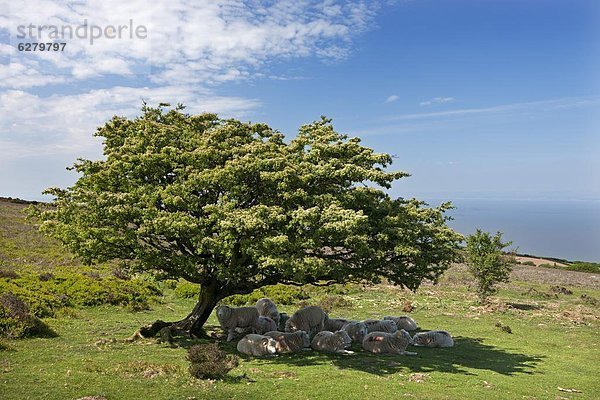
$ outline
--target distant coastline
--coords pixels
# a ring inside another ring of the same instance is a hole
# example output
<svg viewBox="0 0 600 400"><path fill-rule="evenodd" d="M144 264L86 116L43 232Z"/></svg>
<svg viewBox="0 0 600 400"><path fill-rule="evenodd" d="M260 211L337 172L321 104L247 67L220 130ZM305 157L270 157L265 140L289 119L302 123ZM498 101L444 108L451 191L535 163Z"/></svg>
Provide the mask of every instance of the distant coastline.
<svg viewBox="0 0 600 400"><path fill-rule="evenodd" d="M519 257L528 257L545 260L549 263L566 264L578 261L589 262L600 262L600 202L591 201L513 200L471 199L459 199L453 201L456 208L448 213L454 218L448 223L452 228L466 235L471 233L477 228L492 232L499 231L504 232L504 240L513 241L513 247ZM0 196L0 201L21 204L42 204L48 202ZM439 202L434 200L429 203L435 205Z"/></svg>

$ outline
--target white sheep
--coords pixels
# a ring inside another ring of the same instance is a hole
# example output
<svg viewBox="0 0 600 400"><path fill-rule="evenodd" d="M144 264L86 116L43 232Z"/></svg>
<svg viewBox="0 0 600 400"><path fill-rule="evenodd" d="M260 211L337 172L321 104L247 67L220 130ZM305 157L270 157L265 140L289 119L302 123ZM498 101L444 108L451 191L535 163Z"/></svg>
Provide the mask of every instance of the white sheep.
<svg viewBox="0 0 600 400"><path fill-rule="evenodd" d="M278 330L277 328L278 331L285 332L285 325L288 319L289 319L289 315L287 313L283 312L282 311L279 315Z"/></svg>
<svg viewBox="0 0 600 400"><path fill-rule="evenodd" d="M353 321L345 319L339 318L328 318L325 322L324 326L324 330L334 332L342 329L343 326Z"/></svg>
<svg viewBox="0 0 600 400"><path fill-rule="evenodd" d="M367 327L368 333L375 332L383 332L392 333L397 332L398 328L395 322L391 320L372 320L368 320L362 321Z"/></svg>
<svg viewBox="0 0 600 400"><path fill-rule="evenodd" d="M415 346L434 347L454 347L454 341L450 334L446 331L434 330L436 331L421 332L417 333L413 336L411 344Z"/></svg>
<svg viewBox="0 0 600 400"><path fill-rule="evenodd" d="M417 329L417 324L415 320L408 316L385 316L384 315L383 320L391 320L395 322L397 326L398 329L404 329L408 331L413 331Z"/></svg>
<svg viewBox="0 0 600 400"><path fill-rule="evenodd" d="M254 322L252 326L252 331L256 334L263 335L267 332L277 330L277 324L271 318L264 316L259 316Z"/></svg>
<svg viewBox="0 0 600 400"><path fill-rule="evenodd" d="M380 332L372 332L366 335L362 343L363 349L378 354L388 354L411 355L417 355L417 353L405 351L407 347L411 342L411 338L409 333L404 330L399 330L394 333Z"/></svg>
<svg viewBox="0 0 600 400"><path fill-rule="evenodd" d="M310 347L310 341L308 333L303 331L298 331L291 333L287 332L275 331L265 333L265 336L271 337L276 341L276 345L277 353L293 353L298 352L306 348Z"/></svg>
<svg viewBox="0 0 600 400"><path fill-rule="evenodd" d="M311 343L311 347L315 350L324 352L339 353L346 353L345 349L351 346L351 339L347 332L343 330L339 330L335 332L325 331L318 332L314 337Z"/></svg>
<svg viewBox="0 0 600 400"><path fill-rule="evenodd" d="M307 306L297 311L286 321L285 330L287 332L294 332L300 330L307 332L311 336L318 332L323 331L325 322L327 319L327 315L319 306Z"/></svg>
<svg viewBox="0 0 600 400"><path fill-rule="evenodd" d="M259 316L258 311L255 307L244 307L234 308L224 305L222 305L216 308L216 314L220 324L224 331L228 332L227 341L231 341L234 340L236 328L253 328L254 325Z"/></svg>
<svg viewBox="0 0 600 400"><path fill-rule="evenodd" d="M276 353L276 341L272 337L255 334L248 334L240 340L237 344L237 349L240 353L253 356L264 356L271 355Z"/></svg>
<svg viewBox="0 0 600 400"><path fill-rule="evenodd" d="M271 318L278 325L280 317L275 303L271 299L267 298L262 298L257 301L255 306L258 311L260 316L265 316Z"/></svg>
<svg viewBox="0 0 600 400"><path fill-rule="evenodd" d="M361 343L365 336L367 335L368 331L366 324L359 322L353 321L343 326L342 329L346 331L349 335L352 340L353 341Z"/></svg>

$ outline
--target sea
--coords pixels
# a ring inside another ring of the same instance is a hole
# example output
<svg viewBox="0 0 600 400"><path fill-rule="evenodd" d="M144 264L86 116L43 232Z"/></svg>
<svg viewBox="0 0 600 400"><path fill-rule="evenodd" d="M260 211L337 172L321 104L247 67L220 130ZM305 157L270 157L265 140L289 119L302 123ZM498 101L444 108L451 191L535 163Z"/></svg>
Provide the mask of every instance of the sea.
<svg viewBox="0 0 600 400"><path fill-rule="evenodd" d="M451 199L455 208L447 213L454 219L448 223L452 228L465 235L473 233L477 228L494 233L500 231L504 241L512 241L511 249L516 249L517 253L577 261L600 262L600 200L594 200L481 199ZM441 201L434 199L426 199L430 205L437 205Z"/></svg>

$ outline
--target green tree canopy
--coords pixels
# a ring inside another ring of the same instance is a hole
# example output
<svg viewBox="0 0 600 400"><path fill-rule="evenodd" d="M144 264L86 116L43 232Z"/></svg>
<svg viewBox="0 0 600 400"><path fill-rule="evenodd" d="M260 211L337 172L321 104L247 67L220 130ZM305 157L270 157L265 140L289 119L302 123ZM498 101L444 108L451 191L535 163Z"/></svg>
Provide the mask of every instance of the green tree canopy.
<svg viewBox="0 0 600 400"><path fill-rule="evenodd" d="M96 135L104 138L104 160L79 160L72 168L81 174L76 183L67 189L52 188L46 191L56 197L53 207L43 212L41 229L60 240L71 250L88 263L119 260L139 270L150 271L164 278L182 278L201 285L198 304L189 316L175 324L180 328L194 332L199 330L218 301L230 295L247 293L268 284L321 284L366 281L377 282L383 277L393 284L416 289L423 279L436 279L455 258L460 236L446 226L448 203L434 209L415 199L391 198L383 189L389 189L393 181L406 176L405 172L387 172L393 158L361 145L361 141L335 132L330 120L324 118L300 128L297 136L289 141L267 125L220 119L214 114L188 115L179 107L169 110L144 106L139 117L132 119L115 116L97 131Z"/></svg>

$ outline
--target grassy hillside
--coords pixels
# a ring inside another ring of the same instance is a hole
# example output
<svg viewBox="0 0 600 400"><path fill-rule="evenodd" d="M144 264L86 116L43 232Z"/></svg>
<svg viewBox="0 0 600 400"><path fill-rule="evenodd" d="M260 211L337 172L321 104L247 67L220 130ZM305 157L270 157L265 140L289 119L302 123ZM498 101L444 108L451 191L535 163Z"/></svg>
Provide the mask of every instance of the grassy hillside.
<svg viewBox="0 0 600 400"><path fill-rule="evenodd" d="M330 316L358 319L403 314L409 309L423 330L446 329L455 337L456 347L445 349L410 348L419 353L417 357L373 356L356 349L353 355L325 355L310 351L301 354L260 359L242 358L240 365L223 381L205 381L191 378L187 372L186 350L200 340L181 339L170 345L148 340L129 342L123 341L141 325L157 319L172 320L185 316L193 305L193 300L176 295L177 283L159 284L162 295L156 296L148 309L133 311L127 307L106 304L89 307L73 304L57 309L53 316L44 319L56 337L3 340L0 344L0 399L77 399L90 395L99 399L306 399L317 398L340 399L388 398L445 399L594 399L600 396L597 378L600 371L598 333L600 286L598 275L521 265L515 267L511 282L503 286L491 305L478 306L470 289L471 282L464 266L456 266L446 273L439 285L426 284L415 293L386 285L368 286L357 285L317 289L303 289L302 296L291 296L282 309L290 313L303 304L323 304L331 309ZM22 217L23 205L0 202L0 269L20 275L54 273L90 274L94 269L82 266L53 241L39 235ZM103 265L96 279L110 279L113 266ZM214 315L208 322L210 330L220 335ZM235 344L222 344L226 351L235 353ZM16 278L0 278L8 285Z"/></svg>

